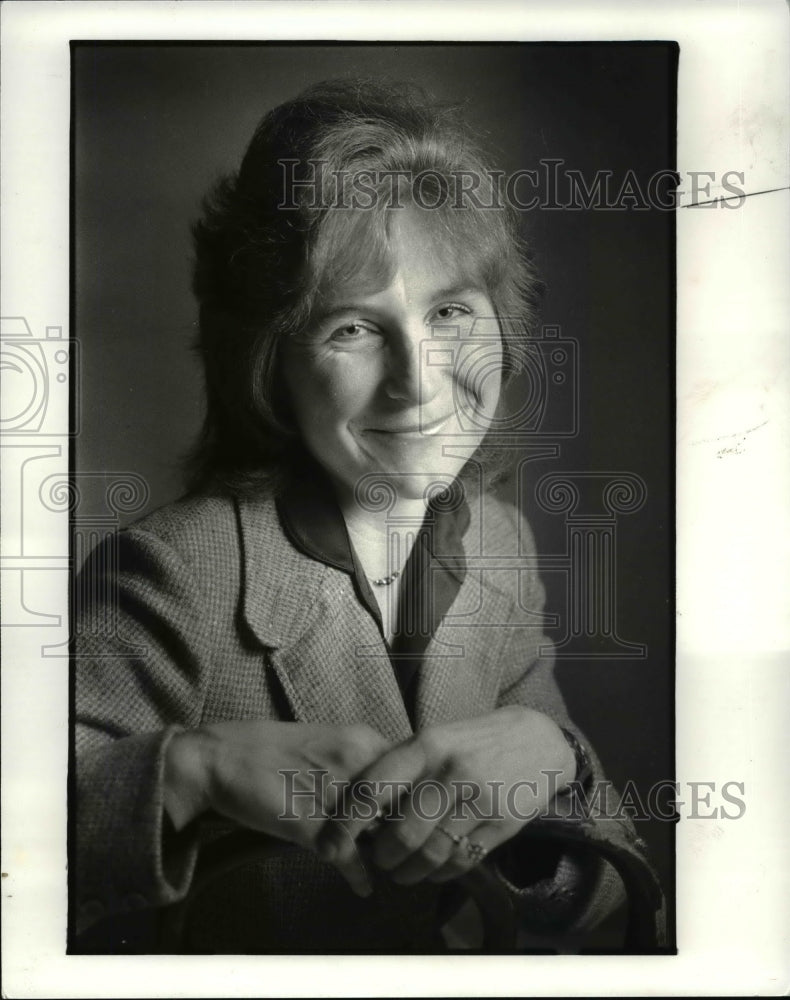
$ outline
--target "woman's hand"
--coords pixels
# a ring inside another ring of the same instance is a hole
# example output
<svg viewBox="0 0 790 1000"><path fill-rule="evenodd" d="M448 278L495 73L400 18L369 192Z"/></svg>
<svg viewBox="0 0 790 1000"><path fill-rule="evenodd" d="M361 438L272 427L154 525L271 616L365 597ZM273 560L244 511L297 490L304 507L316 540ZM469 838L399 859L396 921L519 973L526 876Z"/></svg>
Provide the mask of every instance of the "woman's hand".
<svg viewBox="0 0 790 1000"><path fill-rule="evenodd" d="M265 832L313 850L321 828L335 811L349 783L388 749L388 743L366 723L344 727L269 721L248 720L218 723L175 735L168 746L165 773L165 807L177 830L210 809L248 828ZM336 865L355 891L364 895L370 892L364 869L352 842Z"/></svg>
<svg viewBox="0 0 790 1000"><path fill-rule="evenodd" d="M510 706L476 719L454 722L427 729L383 755L359 775L355 787L369 803L371 796L387 819L381 824L371 819L370 810L359 809L359 818L353 815L353 803L344 803L344 817L328 821L317 844L321 857L340 866L346 865L355 853L354 841L366 830L372 835L372 860L398 883L412 884L428 878L436 882L455 877L477 864L487 853L515 835L524 824L540 813L554 795L575 777L575 758L558 725L544 714L519 706Z"/></svg>

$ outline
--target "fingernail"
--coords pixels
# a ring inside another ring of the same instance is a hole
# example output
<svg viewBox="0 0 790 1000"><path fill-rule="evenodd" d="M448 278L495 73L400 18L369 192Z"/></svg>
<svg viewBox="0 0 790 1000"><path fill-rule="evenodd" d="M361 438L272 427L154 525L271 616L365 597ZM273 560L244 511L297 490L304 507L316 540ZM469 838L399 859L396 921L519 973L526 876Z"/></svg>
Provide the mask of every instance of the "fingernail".
<svg viewBox="0 0 790 1000"><path fill-rule="evenodd" d="M332 840L327 840L317 845L317 852L320 858L326 863L331 864L335 862L338 854L338 847Z"/></svg>
<svg viewBox="0 0 790 1000"><path fill-rule="evenodd" d="M364 866L360 866L356 874L356 878L352 884L352 888L357 895L363 898L369 897L373 892L373 888L368 877L367 872Z"/></svg>

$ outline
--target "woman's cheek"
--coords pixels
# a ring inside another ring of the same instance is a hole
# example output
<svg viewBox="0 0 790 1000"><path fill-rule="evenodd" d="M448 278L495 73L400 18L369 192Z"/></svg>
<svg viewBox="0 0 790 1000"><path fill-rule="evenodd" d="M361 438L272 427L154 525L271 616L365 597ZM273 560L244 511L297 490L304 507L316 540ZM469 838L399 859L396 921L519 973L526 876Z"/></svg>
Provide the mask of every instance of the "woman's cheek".
<svg viewBox="0 0 790 1000"><path fill-rule="evenodd" d="M488 417L493 417L500 398L502 382L501 375L501 357L489 352L486 358L469 356L457 375L462 377L456 377L455 396L457 402L463 401L463 409L474 411Z"/></svg>
<svg viewBox="0 0 790 1000"><path fill-rule="evenodd" d="M335 356L329 359L322 365L319 379L316 381L315 390L317 395L332 403L333 411L350 418L360 414L374 397L379 379L376 366L365 352L338 352Z"/></svg>

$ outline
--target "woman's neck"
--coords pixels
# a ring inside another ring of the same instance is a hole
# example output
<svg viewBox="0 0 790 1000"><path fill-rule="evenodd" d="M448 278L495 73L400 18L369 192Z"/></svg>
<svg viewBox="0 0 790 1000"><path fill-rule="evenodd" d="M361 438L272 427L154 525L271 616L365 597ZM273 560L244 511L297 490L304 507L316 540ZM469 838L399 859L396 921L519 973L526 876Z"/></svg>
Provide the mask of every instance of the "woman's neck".
<svg viewBox="0 0 790 1000"><path fill-rule="evenodd" d="M340 501L340 508L348 528L358 536L366 538L373 544L378 540L384 540L394 531L418 531L424 519L427 505L423 499L399 499L385 510L374 510L361 506L353 497L347 502Z"/></svg>
<svg viewBox="0 0 790 1000"><path fill-rule="evenodd" d="M398 617L399 591L399 578L405 567L425 516L426 504L422 498L416 500L399 498L384 510L372 510L359 504L354 496L345 496L341 493L338 498L350 541L362 570L372 585L372 591L380 610L382 632L386 642L392 642L395 633Z"/></svg>
<svg viewBox="0 0 790 1000"><path fill-rule="evenodd" d="M376 510L359 503L355 496L341 493L339 497L339 505L353 546L368 577L372 579L381 579L402 571L424 520L427 502L421 498L414 499L397 497L393 503L383 510Z"/></svg>

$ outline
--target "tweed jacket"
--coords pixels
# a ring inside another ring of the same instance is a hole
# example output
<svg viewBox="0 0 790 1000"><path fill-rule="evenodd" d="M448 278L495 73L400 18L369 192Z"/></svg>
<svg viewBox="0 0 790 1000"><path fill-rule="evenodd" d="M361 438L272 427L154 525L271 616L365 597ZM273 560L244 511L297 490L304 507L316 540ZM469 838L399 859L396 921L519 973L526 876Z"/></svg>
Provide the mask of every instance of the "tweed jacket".
<svg viewBox="0 0 790 1000"><path fill-rule="evenodd" d="M246 501L223 496L197 496L166 506L109 540L93 554L81 575L78 592L92 597L78 602L76 630L76 823L75 888L77 927L85 927L107 914L162 906L182 898L190 885L198 844L189 830L163 849L163 773L167 745L175 732L221 720L266 718L341 725L364 721L392 742L408 739L412 730L380 630L356 597L349 575L301 552L285 535L271 496ZM468 571L456 598L428 646L416 690L416 727L475 717L510 703L531 706L573 730L554 676L551 648L542 631L543 589L533 564L534 543L528 527L512 508L487 495L470 503L471 521L463 541ZM538 929L545 920L575 929L595 923L621 899L618 879L605 862L583 865L564 855L551 873L526 886L512 886ZM295 864L296 886L322 879L339 892L335 874L310 855L311 875ZM404 910L386 904L402 924ZM595 777L602 776L593 753Z"/></svg>

